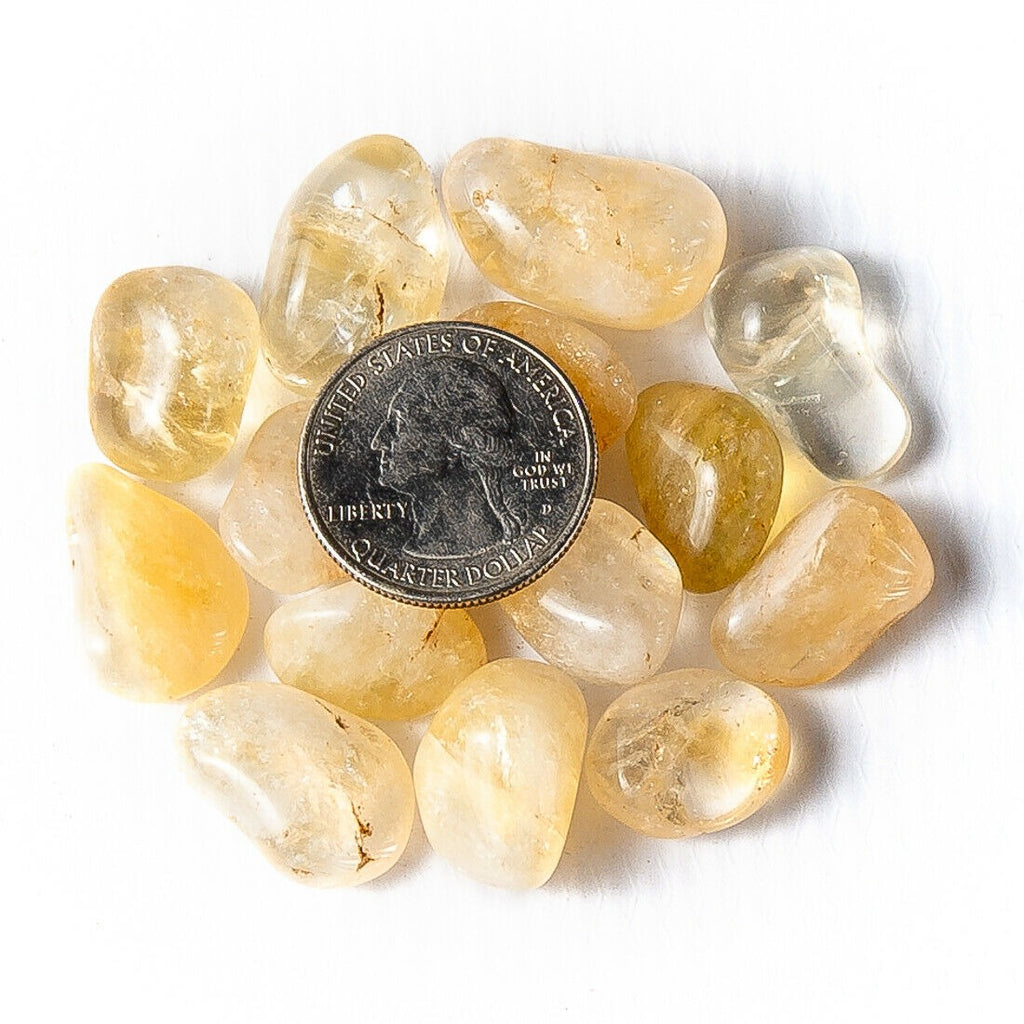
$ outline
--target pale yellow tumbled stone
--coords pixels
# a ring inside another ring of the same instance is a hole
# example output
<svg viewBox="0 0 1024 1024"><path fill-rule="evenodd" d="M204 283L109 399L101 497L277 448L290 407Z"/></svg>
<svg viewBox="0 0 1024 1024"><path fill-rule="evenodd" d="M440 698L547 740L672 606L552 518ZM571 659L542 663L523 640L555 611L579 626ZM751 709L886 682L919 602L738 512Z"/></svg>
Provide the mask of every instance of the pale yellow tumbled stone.
<svg viewBox="0 0 1024 1024"><path fill-rule="evenodd" d="M297 467L299 440L310 405L299 401L270 415L253 436L219 515L219 532L226 546L250 576L268 589L285 594L299 593L327 583L343 581L348 576L326 553L314 534L303 509L299 492Z"/></svg>
<svg viewBox="0 0 1024 1024"><path fill-rule="evenodd" d="M484 138L467 145L452 157L443 175L443 193L451 219L473 261L493 284L518 297L551 310L598 324L629 329L653 328L677 320L698 305L720 266L726 248L726 223L719 200L705 183L680 169L644 161L576 152L508 138Z"/></svg>
<svg viewBox="0 0 1024 1024"><path fill-rule="evenodd" d="M274 238L262 288L260 313L265 333L265 355L272 370L290 388L304 394L314 395L342 362L382 333L438 316L448 272L449 258L446 230L429 169L415 149L400 138L377 134L350 143L324 160L304 180L284 210Z"/></svg>
<svg viewBox="0 0 1024 1024"><path fill-rule="evenodd" d="M560 860L577 792L587 732L587 708L578 687L561 671L544 663L506 658L489 663L466 678L440 707L419 747L413 770L419 813L433 850L475 879L493 885L516 889L536 888L548 880Z"/></svg>
<svg viewBox="0 0 1024 1024"><path fill-rule="evenodd" d="M884 495L866 488L847 486L834 488L794 517L722 603L711 624L711 642L720 660L730 671L751 680L797 686L827 681L847 667L882 633L921 602L932 587L934 571L930 554L918 531L902 508Z"/></svg>
<svg viewBox="0 0 1024 1024"><path fill-rule="evenodd" d="M783 779L789 762L790 739L787 721L780 707L762 689L718 671L686 669L663 674L626 691L608 707L594 729L585 759L585 775L595 799L613 817L647 836L679 838L722 830L745 819L763 805Z"/></svg>
<svg viewBox="0 0 1024 1024"><path fill-rule="evenodd" d="M89 412L92 429L100 449L114 464L141 477L165 481L181 481L204 473L228 452L236 438L259 347L260 327L256 309L247 294L231 282L208 271L187 267L165 267L133 271L109 285L97 305L92 324L89 370Z"/></svg>
<svg viewBox="0 0 1024 1024"><path fill-rule="evenodd" d="M623 435L633 418L637 403L637 388L631 372L613 348L598 335L574 321L522 303L498 301L475 306L463 312L458 319L494 327L508 332L529 342L546 354L564 371L583 399L593 422L599 450L606 449Z"/></svg>
<svg viewBox="0 0 1024 1024"><path fill-rule="evenodd" d="M466 610L417 607L403 604L377 594L353 581L300 597L281 606L270 616L265 629L265 645L268 661L280 679L370 719L397 720L420 717L436 709L457 683L488 660L481 633Z"/></svg>
<svg viewBox="0 0 1024 1024"><path fill-rule="evenodd" d="M667 549L629 511L606 499L596 499L577 540L562 559L531 585L501 600L501 605L525 640L550 663L586 682L626 686L636 683L657 671L667 656L678 627L683 601L683 584L678 567Z"/></svg>
<svg viewBox="0 0 1024 1024"><path fill-rule="evenodd" d="M376 726L297 689L280 684L243 682L222 686L196 698L187 708L178 729L179 748L188 775L257 845L271 863L301 881L318 886L354 886L377 878L396 864L407 844L414 817L414 797L410 771L397 745Z"/></svg>
<svg viewBox="0 0 1024 1024"><path fill-rule="evenodd" d="M212 681L228 662L242 638L248 619L249 595L242 571L227 552L216 533L192 511L108 466L90 463L75 470L69 486L68 531L77 601L89 652L102 684L122 695L141 700L168 700L188 694Z"/></svg>

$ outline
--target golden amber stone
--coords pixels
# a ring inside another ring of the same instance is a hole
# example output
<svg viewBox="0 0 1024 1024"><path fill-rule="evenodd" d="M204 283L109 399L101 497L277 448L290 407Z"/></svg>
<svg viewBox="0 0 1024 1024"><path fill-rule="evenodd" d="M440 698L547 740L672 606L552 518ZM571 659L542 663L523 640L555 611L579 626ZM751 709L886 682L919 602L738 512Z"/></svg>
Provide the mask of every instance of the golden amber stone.
<svg viewBox="0 0 1024 1024"><path fill-rule="evenodd" d="M168 700L188 694L213 680L228 662L242 638L248 619L249 595L242 571L229 555L215 532L192 511L108 466L88 463L74 471L69 488L68 533L80 613L84 624L88 651L105 686L125 696L141 700Z"/></svg>
<svg viewBox="0 0 1024 1024"><path fill-rule="evenodd" d="M89 374L89 417L96 440L104 454L124 470L149 479L177 482L205 472L227 453L236 438L258 351L260 328L255 306L244 291L223 277L192 267L165 267L132 271L113 282L101 297L92 322Z"/></svg>
<svg viewBox="0 0 1024 1024"><path fill-rule="evenodd" d="M767 421L751 404L739 395L695 383L665 382L649 387L640 396L637 414L627 434L626 449L631 472L649 528L672 554L679 566L686 589L700 593L712 592L735 583L751 566L766 542L779 504L783 478L783 459L779 441Z"/></svg>
<svg viewBox="0 0 1024 1024"><path fill-rule="evenodd" d="M219 687L196 698L187 708L178 729L178 744L187 773L212 801L254 841L270 862L293 877L315 886L353 886L372 880L393 867L406 847L414 817L414 796L409 769L397 745L376 726L297 689L278 684L242 682Z"/></svg>
<svg viewBox="0 0 1024 1024"><path fill-rule="evenodd" d="M271 668L284 681L370 719L396 720L416 718L434 711L462 679L486 662L486 649L479 629L465 610L418 607L397 602L373 592L353 581L309 594L280 606L270 617L265 628L265 648Z"/></svg>
<svg viewBox="0 0 1024 1024"><path fill-rule="evenodd" d="M418 806L425 831L434 850L473 878L492 885L516 889L539 887L551 876L561 856L577 792L587 732L586 704L577 686L562 671L539 662L509 659L491 662L467 677L440 707L418 749L413 772Z"/></svg>
<svg viewBox="0 0 1024 1024"><path fill-rule="evenodd" d="M637 389L631 372L612 347L595 333L571 320L522 303L498 301L475 306L460 314L458 319L504 330L529 342L546 354L564 371L583 399L593 422L599 450L606 449L623 435L633 418L637 402Z"/></svg>
<svg viewBox="0 0 1024 1024"><path fill-rule="evenodd" d="M879 635L920 603L932 587L934 572L931 557L914 524L897 504L880 493L860 487L846 486L832 489L796 516L770 545L759 560L722 603L712 622L710 640L724 666L746 679L797 686L830 680L854 661Z"/></svg>
<svg viewBox="0 0 1024 1024"><path fill-rule="evenodd" d="M633 329L654 328L678 319L698 305L722 262L726 241L726 220L717 196L701 180L679 169L643 161L575 152L507 138L484 138L467 145L452 157L443 175L442 189L451 219L472 260L492 283L515 296L562 314L609 326Z"/></svg>
<svg viewBox="0 0 1024 1024"><path fill-rule="evenodd" d="M323 160L301 184L283 212L276 231L264 279L260 305L267 363L285 385L303 394L314 395L343 361L380 335L413 322L435 319L439 311L449 268L447 233L429 169L413 146L394 136L376 135L354 141Z"/></svg>
<svg viewBox="0 0 1024 1024"><path fill-rule="evenodd" d="M789 727L781 708L761 689L723 673L699 669L684 669L659 676L626 691L609 706L595 728L585 759L585 774L596 801L612 816L644 835L667 838L687 837L728 828L756 812L775 791L785 775L790 755Z"/></svg>

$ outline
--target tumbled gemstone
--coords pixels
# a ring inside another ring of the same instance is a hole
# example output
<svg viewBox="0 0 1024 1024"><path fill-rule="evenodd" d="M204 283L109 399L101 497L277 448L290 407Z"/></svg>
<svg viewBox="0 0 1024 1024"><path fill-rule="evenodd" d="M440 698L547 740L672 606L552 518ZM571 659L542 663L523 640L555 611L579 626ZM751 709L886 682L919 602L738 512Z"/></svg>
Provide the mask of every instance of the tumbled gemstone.
<svg viewBox="0 0 1024 1024"><path fill-rule="evenodd" d="M436 709L462 679L486 662L486 650L479 629L465 610L417 607L382 597L354 581L306 595L283 605L270 616L265 629L265 647L270 666L282 680L368 718L390 720L417 718Z"/></svg>
<svg viewBox="0 0 1024 1024"><path fill-rule="evenodd" d="M409 840L414 814L414 796L409 768L395 743L374 725L299 690L281 684L244 682L219 687L196 698L187 708L179 726L178 742L188 774L213 802L253 840L271 863L298 879L317 886L354 886L377 878L396 864Z"/></svg>
<svg viewBox="0 0 1024 1024"><path fill-rule="evenodd" d="M911 426L906 406L873 360L865 337L860 286L853 268L841 254L821 247L799 247L760 254L727 266L716 278L703 306L706 327L719 358L736 387L765 413L779 431L788 434L820 471L834 480L861 480L882 474L901 457L909 441Z"/></svg>
<svg viewBox="0 0 1024 1024"><path fill-rule="evenodd" d="M102 683L119 694L139 700L168 700L188 694L212 681L228 662L242 638L248 619L249 595L243 574L214 531L190 510L108 466L90 463L75 470L69 486L68 531L77 599L89 653Z"/></svg>
<svg viewBox="0 0 1024 1024"><path fill-rule="evenodd" d="M575 152L507 138L484 138L467 145L452 157L443 175L443 194L454 226L473 261L492 283L518 297L554 311L599 324L630 329L653 328L678 319L697 306L722 262L726 242L726 222L719 200L703 182L680 169L643 161Z"/></svg>
<svg viewBox="0 0 1024 1024"><path fill-rule="evenodd" d="M631 372L612 347L594 332L564 317L519 302L490 302L470 308L461 314L458 319L494 327L508 332L531 343L549 357L564 371L583 399L593 422L599 450L604 450L624 434L634 416L637 400L636 386Z"/></svg>
<svg viewBox="0 0 1024 1024"><path fill-rule="evenodd" d="M538 887L550 877L560 859L576 796L587 732L586 706L578 687L558 669L532 660L506 659L489 663L466 678L440 707L419 747L414 764L415 789L422 823L433 849L473 878L497 886L519 889Z"/></svg>
<svg viewBox="0 0 1024 1024"><path fill-rule="evenodd" d="M640 394L637 414L627 434L626 447L630 469L649 528L676 558L686 589L700 593L714 592L735 582L749 569L767 540L779 503L783 477L783 460L779 441L767 421L751 404L739 395L695 383L665 382L650 387Z"/></svg>
<svg viewBox="0 0 1024 1024"><path fill-rule="evenodd" d="M710 640L722 664L745 679L798 686L827 681L847 667L883 632L922 601L932 586L934 573L931 557L917 529L900 506L880 493L860 487L846 486L832 489L794 518L765 551L761 558L725 599L712 621Z"/></svg>
<svg viewBox="0 0 1024 1024"><path fill-rule="evenodd" d="M420 155L406 142L393 136L377 135L355 140L325 159L301 184L283 212L275 234L263 284L260 307L267 362L284 384L301 393L313 395L344 360L384 332L438 316L448 272L449 258L446 231L430 172Z"/></svg>
<svg viewBox="0 0 1024 1024"><path fill-rule="evenodd" d="M254 435L219 515L219 530L224 543L249 575L268 589L285 594L299 593L327 583L343 580L348 576L326 553L313 532L303 509L299 492L297 464L299 440L309 405L300 401L270 415Z"/></svg>
<svg viewBox="0 0 1024 1024"><path fill-rule="evenodd" d="M89 414L93 433L102 452L121 468L148 479L179 481L201 475L226 454L236 438L259 347L260 327L256 310L248 295L230 281L206 271L186 266L136 270L117 279L102 295L92 321L89 373Z"/></svg>
<svg viewBox="0 0 1024 1024"><path fill-rule="evenodd" d="M500 601L523 638L545 659L575 677L593 683L630 685L656 672L666 658L678 628L683 598L683 585L679 570L668 551L640 522L621 506L604 499L596 499L581 533L564 557L531 585Z"/></svg>
<svg viewBox="0 0 1024 1024"><path fill-rule="evenodd" d="M787 721L780 707L762 689L718 671L687 669L663 674L626 691L609 706L594 729L585 760L585 774L596 801L613 817L645 835L667 838L685 837L721 830L742 821L763 805L782 781L789 761L790 741Z"/></svg>

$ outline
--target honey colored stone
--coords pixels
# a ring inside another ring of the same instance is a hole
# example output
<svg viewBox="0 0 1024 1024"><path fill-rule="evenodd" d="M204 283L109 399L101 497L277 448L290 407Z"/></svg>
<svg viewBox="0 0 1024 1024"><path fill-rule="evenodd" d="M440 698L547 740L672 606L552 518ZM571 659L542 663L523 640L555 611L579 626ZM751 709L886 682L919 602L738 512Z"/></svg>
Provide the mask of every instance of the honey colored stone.
<svg viewBox="0 0 1024 1024"><path fill-rule="evenodd" d="M377 878L396 864L407 844L414 816L414 796L409 768L396 745L376 726L297 689L278 684L245 682L222 686L196 698L186 710L178 729L178 742L187 773L215 804L254 841L270 862L293 877L315 886L354 886Z"/></svg>
<svg viewBox="0 0 1024 1024"><path fill-rule="evenodd" d="M575 152L512 139L486 138L467 145L452 157L444 173L442 187L449 214L471 258L490 282L518 297L557 312L598 324L631 329L654 328L678 319L697 306L722 262L726 241L726 222L719 200L703 182L680 169L637 160Z"/></svg>
<svg viewBox="0 0 1024 1024"><path fill-rule="evenodd" d="M783 477L783 458L779 441L765 418L742 396L703 385L679 382L663 382L647 389L640 396L638 411L626 439L627 459L648 526L675 558L687 590L700 593L714 592L735 582L749 569L766 542L779 503Z"/></svg>
<svg viewBox="0 0 1024 1024"><path fill-rule="evenodd" d="M822 473L834 480L863 480L882 474L896 463L907 447L911 429L910 416L902 400L877 367L865 337L860 286L853 268L841 254L821 247L799 247L760 254L730 265L717 276L704 304L706 328L723 366L738 389L761 409L781 433L788 435Z"/></svg>
<svg viewBox="0 0 1024 1024"><path fill-rule="evenodd" d="M608 707L594 730L585 760L585 774L596 801L613 817L647 836L678 838L722 830L745 819L763 805L784 778L790 755L789 727L781 708L761 689L723 673L699 669L685 669L658 676L625 692Z"/></svg>
<svg viewBox="0 0 1024 1024"><path fill-rule="evenodd" d="M270 415L254 435L219 515L219 530L225 545L250 576L268 589L285 594L299 593L327 583L343 581L348 576L326 553L310 527L301 503L297 465L299 440L309 405L300 401Z"/></svg>
<svg viewBox="0 0 1024 1024"><path fill-rule="evenodd" d="M111 461L127 471L152 480L179 481L201 475L223 457L235 442L261 336L256 309L246 293L228 280L206 271L183 266L136 270L114 281L101 297L92 322L89 374L89 416L98 446Z"/></svg>
<svg viewBox="0 0 1024 1024"><path fill-rule="evenodd" d="M830 680L854 661L877 637L921 602L932 587L934 572L931 557L914 524L897 504L880 493L860 487L846 486L832 489L794 518L727 597L712 620L711 642L720 660L730 671L750 680L800 686Z"/></svg>
<svg viewBox="0 0 1024 1024"><path fill-rule="evenodd" d="M68 533L78 603L88 650L103 684L121 695L141 700L168 700L185 695L211 682L228 662L242 638L248 620L249 596L244 577L214 531L190 510L106 465L88 464L75 470L69 486Z"/></svg>
<svg viewBox="0 0 1024 1024"><path fill-rule="evenodd" d="M637 402L637 389L631 372L612 347L595 333L567 318L519 302L490 302L470 308L461 314L458 319L502 329L529 342L551 358L564 371L583 399L593 422L599 450L606 449L623 435L633 418Z"/></svg>
<svg viewBox="0 0 1024 1024"><path fill-rule="evenodd" d="M539 887L550 877L560 859L577 792L587 731L586 705L577 686L558 669L538 662L508 659L491 662L467 677L440 707L418 749L413 770L419 813L433 850L473 878L492 885L516 889Z"/></svg>
<svg viewBox="0 0 1024 1024"><path fill-rule="evenodd" d="M265 333L265 353L269 366L288 387L303 394L314 395L343 361L381 334L411 323L437 318L448 274L449 258L446 230L429 170L420 155L407 142L389 135L374 135L354 141L325 159L301 184L282 214L273 243L261 294L260 313Z"/></svg>
<svg viewBox="0 0 1024 1024"><path fill-rule="evenodd" d="M597 498L581 533L566 555L533 584L500 601L518 631L546 660L579 679L600 684L631 685L657 671L667 656L678 627L683 597L683 585L679 570L668 551L641 523L620 505Z"/></svg>
<svg viewBox="0 0 1024 1024"><path fill-rule="evenodd" d="M267 621L264 644L271 668L283 681L368 718L389 720L412 719L432 712L448 696L456 684L488 660L482 635L467 612L460 609L425 608L402 604L372 592L358 583L351 582L303 596L278 608Z"/></svg>

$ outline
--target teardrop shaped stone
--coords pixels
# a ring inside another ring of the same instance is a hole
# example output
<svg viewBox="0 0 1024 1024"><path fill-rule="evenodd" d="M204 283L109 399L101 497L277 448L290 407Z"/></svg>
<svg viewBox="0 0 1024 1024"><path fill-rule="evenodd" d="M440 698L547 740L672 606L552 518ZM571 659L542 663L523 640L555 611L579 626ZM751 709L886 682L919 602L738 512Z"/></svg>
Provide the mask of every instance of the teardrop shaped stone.
<svg viewBox="0 0 1024 1024"><path fill-rule="evenodd" d="M508 138L484 138L467 145L452 157L443 175L442 188L450 217L470 257L489 281L517 297L562 314L603 325L640 330L676 321L698 305L722 262L726 241L726 221L718 199L705 183L680 169L638 160L576 152Z"/></svg>
<svg viewBox="0 0 1024 1024"><path fill-rule="evenodd" d="M834 480L863 480L882 474L896 463L909 443L911 424L906 406L874 362L865 336L860 285L853 269L843 255L822 247L798 247L759 254L728 266L716 278L704 303L706 328L722 365L740 392L760 408L778 430L788 435L822 473Z"/></svg>
<svg viewBox="0 0 1024 1024"><path fill-rule="evenodd" d="M274 238L262 290L260 306L268 365L287 387L307 395L315 394L342 362L379 335L406 325L436 318L440 308L449 266L447 235L430 171L417 151L401 138L376 134L352 142L325 159L304 180L284 210Z"/></svg>
<svg viewBox="0 0 1024 1024"><path fill-rule="evenodd" d="M396 864L406 846L414 818L414 796L409 769L397 745L376 726L299 690L281 684L244 682L219 687L196 698L187 708L178 729L178 744L187 773L212 801L252 839L272 864L300 880L316 886L355 886L379 877Z"/></svg>
<svg viewBox="0 0 1024 1024"><path fill-rule="evenodd" d="M100 449L113 463L136 475L161 481L180 481L200 475L222 458L235 443L260 341L260 325L254 304L242 289L216 274L190 267L165 267L137 270L116 279L101 296L92 323L89 370L89 414L93 432Z"/></svg>
<svg viewBox="0 0 1024 1024"><path fill-rule="evenodd" d="M631 372L613 348L598 335L574 321L522 303L501 301L482 304L466 310L457 319L504 330L532 344L553 360L564 371L583 399L593 422L599 450L606 449L623 435L633 418L637 402L637 389Z"/></svg>
<svg viewBox="0 0 1024 1024"><path fill-rule="evenodd" d="M585 774L596 801L612 816L638 832L654 837L679 838L722 830L745 819L763 805L779 785L787 769L790 752L789 728L783 711L762 689L724 673L700 669L686 669L660 675L625 692L607 708L594 730L585 758Z"/></svg>
<svg viewBox="0 0 1024 1024"><path fill-rule="evenodd" d="M461 609L424 608L400 603L377 594L353 581L300 597L281 606L269 617L264 634L267 657L274 672L284 681L367 718L389 720L412 719L432 712L448 696L457 683L488 660L482 636L469 614Z"/></svg>
<svg viewBox="0 0 1024 1024"><path fill-rule="evenodd" d="M69 485L68 530L77 599L88 650L103 684L121 695L141 700L170 700L187 694L211 682L224 668L241 641L248 619L249 595L243 574L214 531L190 510L106 465L88 464L76 468Z"/></svg>
<svg viewBox="0 0 1024 1024"><path fill-rule="evenodd" d="M505 659L489 663L466 678L440 707L419 747L414 764L415 789L422 822L433 849L465 873L487 884L516 889L539 887L551 876L561 856L578 788L587 730L586 704L577 686L560 670L536 661Z"/></svg>
<svg viewBox="0 0 1024 1024"><path fill-rule="evenodd" d="M748 570L764 546L779 504L783 477L783 458L779 441L765 418L742 396L699 384L663 381L641 393L637 414L628 432L626 447L630 469L649 528L676 558L686 589L699 593L712 592L732 584Z"/></svg>
<svg viewBox="0 0 1024 1024"><path fill-rule="evenodd" d="M934 572L931 557L919 533L903 509L884 495L866 488L848 486L833 488L795 517L771 544L751 570L726 597L711 623L711 642L720 660L729 670L749 680L798 686L830 680L854 661L877 637L921 602L932 587Z"/></svg>

